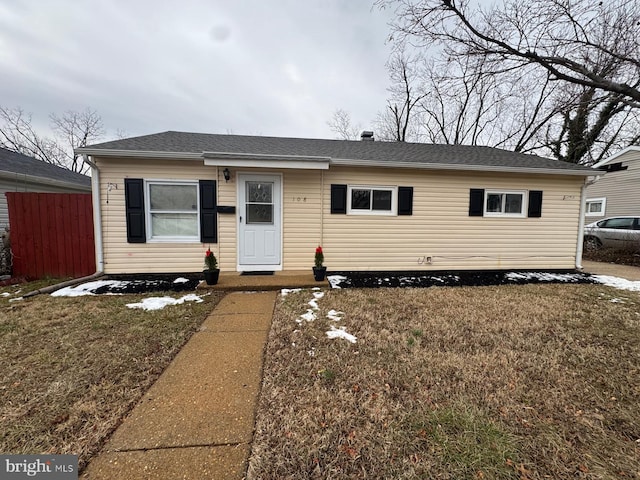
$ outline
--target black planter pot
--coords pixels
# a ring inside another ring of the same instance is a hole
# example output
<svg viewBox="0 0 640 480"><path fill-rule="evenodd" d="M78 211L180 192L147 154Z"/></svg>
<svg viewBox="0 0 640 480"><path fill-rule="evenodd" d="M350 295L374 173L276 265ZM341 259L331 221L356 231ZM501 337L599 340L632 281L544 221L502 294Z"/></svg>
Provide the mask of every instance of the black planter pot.
<svg viewBox="0 0 640 480"><path fill-rule="evenodd" d="M215 285L218 283L220 270L218 269L214 269L216 270L205 270L203 271L207 285Z"/></svg>
<svg viewBox="0 0 640 480"><path fill-rule="evenodd" d="M324 267L313 267L313 272L315 280L316 281L322 281L325 279L326 273L327 268L323 266Z"/></svg>

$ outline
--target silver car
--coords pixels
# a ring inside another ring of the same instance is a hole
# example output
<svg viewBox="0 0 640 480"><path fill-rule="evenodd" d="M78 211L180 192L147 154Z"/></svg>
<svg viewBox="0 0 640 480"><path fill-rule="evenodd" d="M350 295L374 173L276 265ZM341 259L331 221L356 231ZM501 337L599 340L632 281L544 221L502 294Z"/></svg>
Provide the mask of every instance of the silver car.
<svg viewBox="0 0 640 480"><path fill-rule="evenodd" d="M608 247L616 249L632 250L640 250L640 217L626 216L606 218L605 219L586 225L584 229L584 240L585 248L590 249L598 249L602 247Z"/></svg>

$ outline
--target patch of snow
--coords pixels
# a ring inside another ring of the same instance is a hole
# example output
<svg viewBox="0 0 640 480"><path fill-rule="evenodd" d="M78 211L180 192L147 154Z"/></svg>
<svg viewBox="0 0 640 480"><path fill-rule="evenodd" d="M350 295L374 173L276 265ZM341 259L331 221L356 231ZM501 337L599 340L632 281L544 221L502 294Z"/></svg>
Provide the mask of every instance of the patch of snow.
<svg viewBox="0 0 640 480"><path fill-rule="evenodd" d="M188 279L181 277L177 278L172 282L175 284L188 283L189 281Z"/></svg>
<svg viewBox="0 0 640 480"><path fill-rule="evenodd" d="M128 282L112 280L100 280L96 281L93 281L70 287L66 287L51 293L51 296L58 297L64 296L71 297L90 295L95 295L95 290L105 286L115 286L120 287L125 286Z"/></svg>
<svg viewBox="0 0 640 480"><path fill-rule="evenodd" d="M11 296L11 294L7 292L2 292L1 294L0 292L0 296L5 297Z"/></svg>
<svg viewBox="0 0 640 480"><path fill-rule="evenodd" d="M313 294L314 298L318 300L324 297L325 293L323 292L314 292Z"/></svg>
<svg viewBox="0 0 640 480"><path fill-rule="evenodd" d="M357 339L355 336L346 332L346 327L334 328L336 327L331 326L331 330L326 332L326 334L330 339L341 338L346 340L352 343L356 343Z"/></svg>
<svg viewBox="0 0 640 480"><path fill-rule="evenodd" d="M144 299L140 302L136 303L127 304L127 307L132 308L137 308L150 311L151 310L159 310L164 308L169 305L175 305L182 304L187 301L192 301L198 303L203 302L202 298L195 294L190 294L176 299L169 297L152 297Z"/></svg>
<svg viewBox="0 0 640 480"><path fill-rule="evenodd" d="M315 347L312 347L311 350L307 351L307 354L311 357L315 357Z"/></svg>
<svg viewBox="0 0 640 480"><path fill-rule="evenodd" d="M535 279L543 281L548 281L571 282L585 278L583 274L565 273L536 272L535 272L510 272L504 275L507 280L530 280Z"/></svg>
<svg viewBox="0 0 640 480"><path fill-rule="evenodd" d="M339 275L329 275L331 276L327 276L327 280L328 280L331 287L337 289L342 288L338 285L347 279L347 277Z"/></svg>
<svg viewBox="0 0 640 480"><path fill-rule="evenodd" d="M626 303L625 301L619 298L613 298L609 301L612 303Z"/></svg>
<svg viewBox="0 0 640 480"><path fill-rule="evenodd" d="M599 283L619 289L623 290L632 291L640 291L640 281L632 281L617 277L612 276L600 275L594 275L590 278L592 278Z"/></svg>
<svg viewBox="0 0 640 480"><path fill-rule="evenodd" d="M306 313L301 315L297 320L296 318L296 322L300 324L304 321L311 322L315 320L316 320L316 316L313 310L309 309Z"/></svg>
<svg viewBox="0 0 640 480"><path fill-rule="evenodd" d="M333 321L340 321L345 314L344 312L338 311L331 309L327 314L327 318Z"/></svg>
<svg viewBox="0 0 640 480"><path fill-rule="evenodd" d="M281 296L285 296L291 293L297 293L301 291L303 289L299 288L292 289L288 289L284 288L286 289L281 289Z"/></svg>
<svg viewBox="0 0 640 480"><path fill-rule="evenodd" d="M17 298L13 298L9 299L9 302L20 301L24 300L24 298L22 297L15 297Z"/></svg>
<svg viewBox="0 0 640 480"><path fill-rule="evenodd" d="M319 308L319 307L316 300L315 299L308 302L308 305L312 307L313 310L318 310Z"/></svg>
<svg viewBox="0 0 640 480"><path fill-rule="evenodd" d="M313 287L312 290L321 290L321 288L319 287Z"/></svg>

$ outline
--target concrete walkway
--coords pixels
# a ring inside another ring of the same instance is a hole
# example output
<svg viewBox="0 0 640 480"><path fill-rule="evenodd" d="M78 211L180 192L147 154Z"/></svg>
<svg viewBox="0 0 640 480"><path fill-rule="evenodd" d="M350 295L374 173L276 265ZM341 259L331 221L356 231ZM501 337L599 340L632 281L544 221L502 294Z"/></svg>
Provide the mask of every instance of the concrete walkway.
<svg viewBox="0 0 640 480"><path fill-rule="evenodd" d="M626 279L632 281L640 281L640 267L629 266L610 263L583 260L582 265L585 272L593 274L614 276Z"/></svg>
<svg viewBox="0 0 640 480"><path fill-rule="evenodd" d="M167 480L180 479L243 479L254 429L255 411L261 382L263 355L275 303L277 292L243 293L237 292L226 295L156 382L115 432L101 453L89 465L82 477L89 479Z"/></svg>

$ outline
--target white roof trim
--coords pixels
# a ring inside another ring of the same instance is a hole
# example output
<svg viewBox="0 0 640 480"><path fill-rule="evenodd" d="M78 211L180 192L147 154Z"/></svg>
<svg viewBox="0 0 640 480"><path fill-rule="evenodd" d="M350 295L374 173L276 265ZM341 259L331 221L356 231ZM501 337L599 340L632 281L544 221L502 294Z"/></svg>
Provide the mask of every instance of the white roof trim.
<svg viewBox="0 0 640 480"><path fill-rule="evenodd" d="M592 168L598 168L600 167L608 164L614 160L630 151L640 151L640 146L628 146L619 152L593 165Z"/></svg>
<svg viewBox="0 0 640 480"><path fill-rule="evenodd" d="M325 170L329 169L330 157L314 156L282 155L260 154L230 153L226 152L203 152L204 165L211 166L246 167L269 168L294 169L306 169Z"/></svg>
<svg viewBox="0 0 640 480"><path fill-rule="evenodd" d="M360 160L338 159L332 159L331 163L335 165L348 166L364 166L388 168L407 168L437 170L458 170L469 171L492 172L517 173L544 174L569 175L582 176L589 177L597 174L594 172L564 169L542 168L477 165L453 164L425 163L409 162L387 162Z"/></svg>

